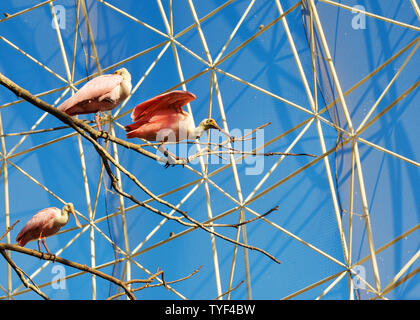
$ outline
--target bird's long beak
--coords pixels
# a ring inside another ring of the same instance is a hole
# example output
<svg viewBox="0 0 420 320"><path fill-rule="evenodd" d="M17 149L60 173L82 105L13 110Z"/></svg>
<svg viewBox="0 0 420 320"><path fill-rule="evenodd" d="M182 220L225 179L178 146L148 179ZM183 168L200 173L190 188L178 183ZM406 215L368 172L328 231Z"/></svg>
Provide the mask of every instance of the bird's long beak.
<svg viewBox="0 0 420 320"><path fill-rule="evenodd" d="M82 228L82 226L78 220L76 215L75 210L73 206L72 207L71 205L70 210L75 220L76 224L78 228Z"/></svg>
<svg viewBox="0 0 420 320"><path fill-rule="evenodd" d="M231 137L230 134L224 130L220 128L216 123L215 125L215 129L216 129L225 135L230 139L232 139L232 135Z"/></svg>

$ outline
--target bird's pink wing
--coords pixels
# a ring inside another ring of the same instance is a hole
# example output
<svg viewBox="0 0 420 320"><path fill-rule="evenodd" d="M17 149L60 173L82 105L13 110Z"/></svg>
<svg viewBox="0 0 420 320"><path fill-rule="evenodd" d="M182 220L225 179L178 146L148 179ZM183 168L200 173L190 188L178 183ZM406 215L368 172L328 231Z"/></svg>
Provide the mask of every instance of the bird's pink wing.
<svg viewBox="0 0 420 320"><path fill-rule="evenodd" d="M16 236L16 240L21 246L25 245L28 241L32 240L38 237L41 232L43 226L53 219L58 208L50 207L52 208L47 208L40 211L35 214L26 224L19 233L17 237Z"/></svg>
<svg viewBox="0 0 420 320"><path fill-rule="evenodd" d="M89 81L77 92L73 96L69 98L60 105L58 107L59 110L65 112L69 109L76 105L85 101L98 99L103 96L111 93L113 89L120 85L123 80L123 76L116 74L109 74L105 75L99 76Z"/></svg>
<svg viewBox="0 0 420 320"><path fill-rule="evenodd" d="M179 137L180 131L180 125L183 129L186 129L181 123L185 121L189 117L186 112L175 113L168 109L164 109L162 110L158 110L151 116L146 118L148 120L141 119L125 127L127 138L133 138L135 137L145 139L149 141L162 141L168 133L167 129L171 130L174 135L169 138L175 138L177 142Z"/></svg>
<svg viewBox="0 0 420 320"><path fill-rule="evenodd" d="M176 112L181 112L184 105L193 100L196 99L195 95L186 91L182 91L177 90L167 93L163 94L150 99L136 106L133 111L131 115L131 120L136 121L142 118L150 118L157 110L161 110L167 108L172 108Z"/></svg>
<svg viewBox="0 0 420 320"><path fill-rule="evenodd" d="M145 139L149 141L156 141L157 139L157 134L160 130L165 129L165 127L162 123L156 122L136 122L136 127L131 131L127 132L126 136L128 137L126 138L136 138L134 137Z"/></svg>

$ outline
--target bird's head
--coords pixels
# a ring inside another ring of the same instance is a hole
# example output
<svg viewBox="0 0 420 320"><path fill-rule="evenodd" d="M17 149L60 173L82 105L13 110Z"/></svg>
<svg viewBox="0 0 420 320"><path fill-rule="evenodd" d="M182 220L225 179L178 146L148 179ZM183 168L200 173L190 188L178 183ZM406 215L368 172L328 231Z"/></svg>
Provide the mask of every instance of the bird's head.
<svg viewBox="0 0 420 320"><path fill-rule="evenodd" d="M202 120L199 126L204 130L214 129L221 130L219 126L217 124L215 120L211 118L207 119Z"/></svg>
<svg viewBox="0 0 420 320"><path fill-rule="evenodd" d="M230 138L231 138L229 134L225 131L220 128L217 124L215 120L211 118L206 119L202 120L199 126L202 130L202 131L206 131L210 129L215 129L219 131L224 134Z"/></svg>
<svg viewBox="0 0 420 320"><path fill-rule="evenodd" d="M116 74L121 75L124 79L125 80L132 82L131 81L131 75L127 69L126 68L122 68L117 70L113 73Z"/></svg>
<svg viewBox="0 0 420 320"><path fill-rule="evenodd" d="M71 203L66 203L63 208L62 210L68 214L70 212L73 216L75 220L76 224L80 229L82 226L78 220L75 212L74 205Z"/></svg>

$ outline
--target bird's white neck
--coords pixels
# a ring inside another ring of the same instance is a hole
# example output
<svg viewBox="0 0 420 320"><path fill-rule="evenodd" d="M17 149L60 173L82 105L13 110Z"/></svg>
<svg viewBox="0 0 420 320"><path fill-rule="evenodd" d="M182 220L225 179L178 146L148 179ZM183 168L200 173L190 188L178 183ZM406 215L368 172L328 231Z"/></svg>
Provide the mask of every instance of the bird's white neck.
<svg viewBox="0 0 420 320"><path fill-rule="evenodd" d="M121 101L127 98L129 95L131 91L132 87L131 81L126 79L125 79L121 82L120 91L120 97Z"/></svg>
<svg viewBox="0 0 420 320"><path fill-rule="evenodd" d="M198 127L194 128L193 134L193 138L195 138L199 139L201 137L205 130L204 129L200 124Z"/></svg>
<svg viewBox="0 0 420 320"><path fill-rule="evenodd" d="M63 208L60 212L60 213L57 218L57 222L62 225L68 224L67 223L69 219L69 214L67 210Z"/></svg>

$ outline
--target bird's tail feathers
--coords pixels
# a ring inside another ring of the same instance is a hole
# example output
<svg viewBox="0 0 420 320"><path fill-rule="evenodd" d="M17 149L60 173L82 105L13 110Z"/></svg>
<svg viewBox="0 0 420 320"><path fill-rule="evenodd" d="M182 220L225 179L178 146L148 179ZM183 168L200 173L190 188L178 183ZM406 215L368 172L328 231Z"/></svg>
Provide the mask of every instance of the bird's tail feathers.
<svg viewBox="0 0 420 320"><path fill-rule="evenodd" d="M126 132L129 132L135 129L136 128L135 123L127 125L124 127L124 128Z"/></svg>
<svg viewBox="0 0 420 320"><path fill-rule="evenodd" d="M125 131L129 133L137 129L143 125L149 122L146 120L145 120L142 119L135 122L125 126ZM127 136L128 138L128 133Z"/></svg>

